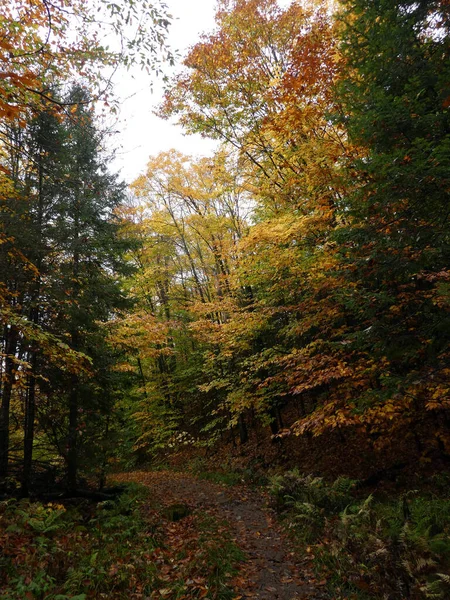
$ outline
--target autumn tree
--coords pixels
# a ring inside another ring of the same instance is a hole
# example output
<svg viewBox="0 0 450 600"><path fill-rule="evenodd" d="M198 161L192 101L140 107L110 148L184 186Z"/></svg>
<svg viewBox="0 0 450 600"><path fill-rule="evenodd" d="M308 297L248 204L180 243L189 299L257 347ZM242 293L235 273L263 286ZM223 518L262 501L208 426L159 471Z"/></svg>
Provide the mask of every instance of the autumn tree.
<svg viewBox="0 0 450 600"><path fill-rule="evenodd" d="M448 11L445 3L345 2L334 19L325 6L295 3L285 10L272 1L245 0L219 4L216 31L193 46L185 60L186 69L169 86L161 112L167 116L177 116L186 129L217 138L238 149L247 185L257 202L256 223L239 248L246 255L239 265L241 281L251 292L252 301L242 306L215 333L222 347L218 355L233 355L235 375L233 396L237 410L260 407L263 414L281 402L298 398L302 417L294 429L299 433L319 434L331 430L360 429L375 446L392 443L399 428L408 425L420 452L439 444L446 452L446 438L447 352L446 296L447 292L447 174L444 167L448 158ZM430 439L430 419L435 419L439 434ZM220 361L216 361L211 373L220 371Z"/></svg>
<svg viewBox="0 0 450 600"><path fill-rule="evenodd" d="M330 116L342 113L342 106L332 90L339 76L340 61L334 23L325 4L296 3L282 10L274 0L221 3L216 16L217 32L204 37L190 52L185 60L186 70L170 84L161 111L163 115L178 115L181 123L190 131L217 138L238 149L241 169L246 176L246 183L257 204L255 215L257 222L241 245L240 278L242 290L248 290L234 310L233 318L222 326L223 355L233 356L232 405L236 415L247 409L255 410L264 421L270 420L274 431L282 422L278 408L294 393L295 385L287 376L295 368L286 369L286 358L311 342L310 336L294 336L300 328L313 331L306 323L323 304L325 271L333 269L335 264L331 235L338 224L337 210L344 207L344 196L350 180L343 167L348 158L358 153L349 145L344 127ZM309 318L304 312L307 302L313 312Z"/></svg>
<svg viewBox="0 0 450 600"><path fill-rule="evenodd" d="M221 152L213 157L196 160L171 150L149 160L146 173L137 179L132 187L137 203L122 214L126 219L124 235L132 228L143 243L131 256L137 267L137 272L128 283L138 305L131 315L117 325L114 340L128 350L139 381L141 409L135 412L144 427L142 442L147 448L168 439L178 428L197 434L208 424L213 430L211 414L219 403L216 393L198 387L208 381L208 375L204 370L204 353L208 347L218 347L218 341L202 334L212 326L226 320L236 292L235 272L238 260L237 245L249 226L245 216L250 208L249 198L232 158Z"/></svg>
<svg viewBox="0 0 450 600"><path fill-rule="evenodd" d="M284 321L284 332L276 352L265 362L271 373L259 385L266 389L275 385L285 397L298 397L303 416L293 428L297 433L318 435L336 430L345 441L345 430L361 432L372 449L398 445L400 431L407 430L419 456L426 460L431 452L447 453L448 347L446 241L448 234L445 194L448 187L447 173L442 168L448 149L446 58L448 53L447 8L441 3L414 3L403 5L387 2L349 2L339 17L342 37L342 78L334 87L339 102L329 116L346 128L352 151L341 154L343 182L334 206L334 225L316 246L307 242L317 238L318 229L311 215L285 215L285 228L273 221L257 226L246 243L251 249L252 278L255 290L262 282L262 273L271 266L276 268L271 287L262 287L264 297ZM280 253L280 240L284 240L284 251ZM286 307L287 297L295 301Z"/></svg>
<svg viewBox="0 0 450 600"><path fill-rule="evenodd" d="M232 2L219 2L216 17L217 31L203 37L189 52L184 61L185 69L168 86L160 112L162 116L175 116L187 131L218 139L239 150L242 168L248 170L252 188L271 211L286 208L307 211L314 202L319 201L325 206L332 206L339 196L338 172L339 158L345 150L345 136L343 130L328 118L330 112L339 111L339 106L331 91L338 72L338 57L334 27L325 3L293 3L287 8L280 8L275 0L237 0Z"/></svg>
<svg viewBox="0 0 450 600"><path fill-rule="evenodd" d="M0 42L0 118L9 121L17 119L24 125L28 113L43 100L52 102L56 108L64 109L65 102L49 93L56 84L76 76L82 78L91 89L93 98L102 97L105 101L111 92L111 76L118 66L139 63L148 70L157 71L161 60L173 60L165 42L165 37L170 18L162 4L145 0L137 6L135 2L127 0L120 5L101 0L90 2L83 0L74 0L51 3L46 0L38 1L6 0L0 8L1 35Z"/></svg>

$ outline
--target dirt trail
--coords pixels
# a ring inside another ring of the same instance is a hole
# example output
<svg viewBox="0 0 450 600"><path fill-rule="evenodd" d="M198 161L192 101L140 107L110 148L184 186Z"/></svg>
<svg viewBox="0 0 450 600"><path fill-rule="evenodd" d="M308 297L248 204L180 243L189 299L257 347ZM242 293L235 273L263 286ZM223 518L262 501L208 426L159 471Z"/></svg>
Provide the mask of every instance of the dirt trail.
<svg viewBox="0 0 450 600"><path fill-rule="evenodd" d="M155 500L166 506L178 503L186 505L193 511L202 511L215 514L230 524L237 543L245 553L247 560L242 566L242 575L235 579L236 598L242 599L279 600L322 600L326 598L319 585L313 580L308 568L308 560L301 564L295 561L294 553L289 549L289 543L277 524L273 513L267 505L267 500L263 495L244 486L230 487L198 479L188 474L168 472L137 472L120 475L120 481L135 481L148 486Z"/></svg>

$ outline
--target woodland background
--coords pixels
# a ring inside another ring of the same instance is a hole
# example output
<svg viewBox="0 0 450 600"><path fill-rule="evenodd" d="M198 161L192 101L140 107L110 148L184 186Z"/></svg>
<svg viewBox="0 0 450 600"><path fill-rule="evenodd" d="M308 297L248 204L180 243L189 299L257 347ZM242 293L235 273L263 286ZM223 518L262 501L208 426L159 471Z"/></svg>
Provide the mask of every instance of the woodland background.
<svg viewBox="0 0 450 600"><path fill-rule="evenodd" d="M188 52L179 75L167 80L161 118L176 118L187 133L195 132L222 142L216 154L206 157L186 156L175 150L150 157L147 168L128 189L111 170L112 117L117 108L111 82L116 71L137 64L154 74L176 59L164 40L171 18L164 6L143 1L11 0L0 5L0 493L0 539L10 550L0 558L0 588L8 599L39 598L238 598L227 583L241 555L235 540L217 520L202 521L197 554L171 526L164 534L179 554L156 541L162 517L143 517L141 492L128 491L115 506L57 505L8 498L52 499L82 495L101 498L108 473L146 467L190 470L210 478L267 484L267 473L276 508L284 514L304 554L334 598L446 598L450 587L450 506L448 500L450 445L449 343L450 7L448 0L344 0L334 3L309 0L281 8L275 0L218 0L215 31L204 34ZM185 576L172 580L171 564L184 556ZM115 41L106 47L102 30Z"/></svg>
<svg viewBox="0 0 450 600"><path fill-rule="evenodd" d="M270 440L296 463L302 461L315 471L347 472L361 476L398 464L442 465L449 457L448 317L449 55L449 15L447 2L346 1L332 7L318 2L296 3L281 9L274 0L219 2L214 33L204 35L184 59L185 70L168 82L161 117L177 117L183 128L223 142L216 155L200 159L173 151L149 158L147 170L127 190L108 169L108 135L97 106L114 110L105 94L107 68L140 60L148 68L159 69L155 61L173 60L163 41L169 17L149 6L101 4L117 33L142 10L153 24L116 52L97 44L92 29L95 16L84 2L49 4L12 2L2 7L1 68L1 348L0 477L15 476L26 494L34 472L65 470L68 487L76 487L77 473L103 478L109 464L132 465L183 445L209 449L218 444L253 445L250 455L258 459L258 445Z"/></svg>

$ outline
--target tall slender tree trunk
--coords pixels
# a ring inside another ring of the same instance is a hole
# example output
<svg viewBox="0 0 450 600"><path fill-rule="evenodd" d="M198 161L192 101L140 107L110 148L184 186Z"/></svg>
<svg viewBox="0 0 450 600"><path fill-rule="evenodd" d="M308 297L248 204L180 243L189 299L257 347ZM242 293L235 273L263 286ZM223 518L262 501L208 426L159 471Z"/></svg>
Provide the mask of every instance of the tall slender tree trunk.
<svg viewBox="0 0 450 600"><path fill-rule="evenodd" d="M137 362L141 379L142 380L143 388L143 393L145 398L147 398L148 394L147 396L146 380L145 377L141 360L139 356L137 358Z"/></svg>
<svg viewBox="0 0 450 600"><path fill-rule="evenodd" d="M243 444L247 443L248 439L248 432L246 424L242 412L239 416L238 421L238 427L240 443Z"/></svg>
<svg viewBox="0 0 450 600"><path fill-rule="evenodd" d="M107 447L109 434L110 424L110 415L109 413L106 420L106 424L103 437L103 441L104 445L103 450L103 458L101 466L100 474L99 479L99 489L101 490L105 487L106 481L107 472L108 456Z"/></svg>
<svg viewBox="0 0 450 600"><path fill-rule="evenodd" d="M182 229L171 207L166 204L175 227L180 236L183 246L185 252L193 275L200 298L202 303L205 303L206 301L203 288L199 278L195 263L194 261L187 242L184 227L184 222Z"/></svg>
<svg viewBox="0 0 450 600"><path fill-rule="evenodd" d="M10 407L12 391L14 383L14 362L12 357L16 355L18 335L17 329L13 326L5 327L5 352L6 356L5 361L5 367L3 381L1 385L0 427L0 478L6 478L8 474L9 460L9 439Z"/></svg>
<svg viewBox="0 0 450 600"><path fill-rule="evenodd" d="M34 376L37 360L36 352L33 351L31 363L32 367L32 372L28 377L25 402L24 437L24 453L23 462L22 485L22 495L28 496L30 488L32 469L34 435L36 396L36 381Z"/></svg>
<svg viewBox="0 0 450 600"><path fill-rule="evenodd" d="M78 466L78 419L79 397L79 378L74 374L71 379L71 388L69 396L69 413L68 436L67 469L67 476L68 490L72 491L76 490ZM80 198L76 198L74 210L74 232L73 267L72 271L73 279L73 297L75 301L79 294L79 282L78 282L80 262L79 243L80 231L80 217L79 213L80 205ZM73 349L78 350L80 345L79 332L73 322L71 336L71 345Z"/></svg>
<svg viewBox="0 0 450 600"><path fill-rule="evenodd" d="M67 466L67 477L68 491L73 492L76 488L77 481L78 461L77 436L78 426L78 378L75 376L72 380L72 389L69 396L69 416L68 439Z"/></svg>
<svg viewBox="0 0 450 600"><path fill-rule="evenodd" d="M36 401L36 384L37 350L32 347L29 352L31 356L31 372L28 377L25 402L24 429L24 448L22 482L22 494L28 497L30 487L32 470L33 452L35 425ZM43 187L44 179L44 170L42 160L39 163L39 179L38 202L37 225L38 236L37 243L37 256L36 265L38 273L33 288L30 316L30 320L37 326L39 322L39 303L41 291L41 272L43 261L42 251L44 191Z"/></svg>

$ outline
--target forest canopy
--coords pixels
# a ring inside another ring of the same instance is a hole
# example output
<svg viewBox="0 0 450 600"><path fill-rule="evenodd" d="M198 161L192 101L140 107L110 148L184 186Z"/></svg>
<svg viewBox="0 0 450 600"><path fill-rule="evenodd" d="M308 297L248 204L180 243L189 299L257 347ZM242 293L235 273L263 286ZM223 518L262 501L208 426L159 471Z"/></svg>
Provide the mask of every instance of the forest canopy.
<svg viewBox="0 0 450 600"><path fill-rule="evenodd" d="M0 477L17 476L25 494L33 481L63 470L67 487L75 489L79 475L104 479L107 470L117 464L132 466L186 445L207 449L223 443L241 447L262 439L282 444L320 470L328 467L316 451L323 437L349 460L332 468L367 474L379 464L444 461L450 456L449 335L449 195L450 7L444 0L395 2L388 0L303 1L281 6L274 0L219 0L215 28L190 48L177 75L168 81L159 115L176 119L186 131L221 141L218 151L211 157L186 156L175 150L154 155L128 190L108 168L95 104L109 91L109 75L118 65L139 62L153 72L172 56L164 37L170 19L163 5L75 1L58 3L12 1L0 8L0 186L1 352ZM100 36L91 36L97 8L121 39L120 50L109 50ZM138 27L131 42L126 36L127 27Z"/></svg>

